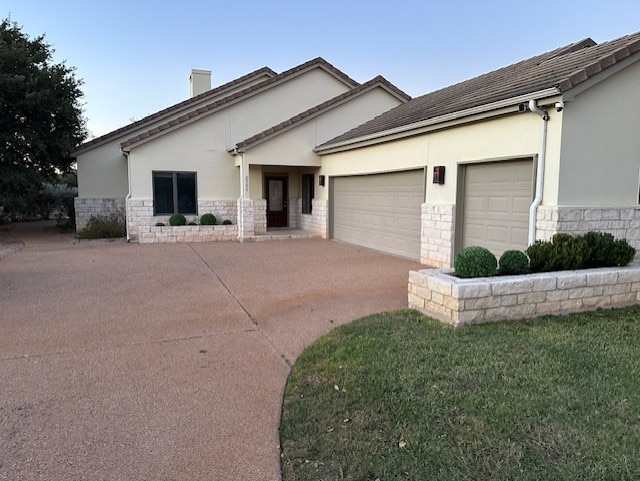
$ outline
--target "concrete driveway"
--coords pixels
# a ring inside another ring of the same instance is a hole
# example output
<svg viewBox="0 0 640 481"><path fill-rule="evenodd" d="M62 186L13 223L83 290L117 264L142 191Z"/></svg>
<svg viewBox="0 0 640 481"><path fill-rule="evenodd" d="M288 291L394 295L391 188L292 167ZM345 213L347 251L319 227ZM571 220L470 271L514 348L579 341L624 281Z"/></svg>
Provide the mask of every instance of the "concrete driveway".
<svg viewBox="0 0 640 481"><path fill-rule="evenodd" d="M13 235L26 241L26 248L0 260L0 480L280 480L278 429L283 391L290 366L304 347L334 327L369 313L405 307L408 271L418 267L417 263L336 242L317 239L263 242L251 244L223 243L140 246L119 241L77 241L38 223L13 226Z"/></svg>

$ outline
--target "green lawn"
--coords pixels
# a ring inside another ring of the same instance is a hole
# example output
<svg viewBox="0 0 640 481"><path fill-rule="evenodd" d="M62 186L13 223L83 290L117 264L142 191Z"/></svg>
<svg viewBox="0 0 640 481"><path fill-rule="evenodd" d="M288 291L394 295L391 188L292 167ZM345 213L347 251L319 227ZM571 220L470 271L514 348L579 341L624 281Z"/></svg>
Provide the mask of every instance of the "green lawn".
<svg viewBox="0 0 640 481"><path fill-rule="evenodd" d="M451 328L409 310L373 315L336 329L305 350L292 369L286 388L280 429L283 480L486 480L640 480L640 307L629 308L524 321Z"/></svg>

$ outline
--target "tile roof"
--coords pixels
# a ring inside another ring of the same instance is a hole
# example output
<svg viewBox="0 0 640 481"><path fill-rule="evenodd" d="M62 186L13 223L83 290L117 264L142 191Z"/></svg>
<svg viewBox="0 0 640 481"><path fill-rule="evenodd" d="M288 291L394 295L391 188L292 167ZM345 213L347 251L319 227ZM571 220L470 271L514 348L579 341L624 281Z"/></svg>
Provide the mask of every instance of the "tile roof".
<svg viewBox="0 0 640 481"><path fill-rule="evenodd" d="M248 96L280 83L308 70L319 67L331 73L347 85L353 88L360 84L322 58L317 57L264 81L241 90L219 100L188 112L167 122L128 139L120 144L121 148L129 147L137 143L151 138L160 133L214 112L226 106L239 98Z"/></svg>
<svg viewBox="0 0 640 481"><path fill-rule="evenodd" d="M319 115L361 94L374 88L382 86L391 93L403 102L409 101L411 97L381 76L377 76L369 81L296 115L285 121L238 143L234 146L237 151L242 152L259 143L280 133L314 118Z"/></svg>
<svg viewBox="0 0 640 481"><path fill-rule="evenodd" d="M384 113L368 122L319 146L318 151L355 143L358 139L382 137L386 131L405 127L408 131L413 124L481 106L553 88L560 94L573 88L590 78L640 50L640 32L599 44L588 38L514 64L421 96Z"/></svg>
<svg viewBox="0 0 640 481"><path fill-rule="evenodd" d="M277 75L273 70L267 67L263 67L259 69L212 89L149 115L139 120L77 146L76 153L83 152L103 143L109 140L121 137L143 126L147 123L167 117L185 108L203 101L210 97L214 97L226 90L263 76L271 78Z"/></svg>

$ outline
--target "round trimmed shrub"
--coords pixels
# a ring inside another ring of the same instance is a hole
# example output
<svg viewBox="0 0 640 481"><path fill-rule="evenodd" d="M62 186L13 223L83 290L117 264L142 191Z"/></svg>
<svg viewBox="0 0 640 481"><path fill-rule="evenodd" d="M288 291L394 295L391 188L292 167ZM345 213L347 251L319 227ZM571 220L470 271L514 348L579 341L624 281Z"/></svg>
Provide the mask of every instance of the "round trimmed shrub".
<svg viewBox="0 0 640 481"><path fill-rule="evenodd" d="M155 225L156 227L165 226L166 224L162 222L157 222Z"/></svg>
<svg viewBox="0 0 640 481"><path fill-rule="evenodd" d="M172 226L183 226L187 224L186 219L184 215L182 214L174 214L170 216L169 221L169 225Z"/></svg>
<svg viewBox="0 0 640 481"><path fill-rule="evenodd" d="M192 226L194 226L199 225L194 221L189 221L187 225Z"/></svg>
<svg viewBox="0 0 640 481"><path fill-rule="evenodd" d="M214 215L210 213L206 213L201 216L200 221L201 225L217 225L217 221Z"/></svg>
<svg viewBox="0 0 640 481"><path fill-rule="evenodd" d="M529 259L524 252L517 250L506 250L501 256L499 260L499 273L505 275L515 275L524 274L529 271Z"/></svg>
<svg viewBox="0 0 640 481"><path fill-rule="evenodd" d="M454 265L455 275L462 278L487 277L495 275L497 268L497 261L495 255L485 248L477 246L471 246L461 250L456 256L454 260Z"/></svg>
<svg viewBox="0 0 640 481"><path fill-rule="evenodd" d="M231 221L227 219L228 220L224 220L222 224L225 225L232 225L232 222Z"/></svg>

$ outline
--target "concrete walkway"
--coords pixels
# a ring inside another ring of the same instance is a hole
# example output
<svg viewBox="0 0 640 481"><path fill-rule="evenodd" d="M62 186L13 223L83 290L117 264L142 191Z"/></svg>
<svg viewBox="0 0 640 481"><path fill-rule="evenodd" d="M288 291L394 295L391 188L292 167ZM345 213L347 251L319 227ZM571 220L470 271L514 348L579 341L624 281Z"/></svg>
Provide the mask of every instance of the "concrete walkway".
<svg viewBox="0 0 640 481"><path fill-rule="evenodd" d="M247 244L231 243L157 245L126 244L122 241L76 241L72 236L57 234L44 223L12 225L12 237L25 240L25 248L0 260L0 480L70 479L109 480L280 480L278 428L283 390L290 366L305 346L336 326L370 313L405 307L408 271L418 267L414 262L319 238Z"/></svg>

